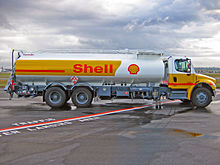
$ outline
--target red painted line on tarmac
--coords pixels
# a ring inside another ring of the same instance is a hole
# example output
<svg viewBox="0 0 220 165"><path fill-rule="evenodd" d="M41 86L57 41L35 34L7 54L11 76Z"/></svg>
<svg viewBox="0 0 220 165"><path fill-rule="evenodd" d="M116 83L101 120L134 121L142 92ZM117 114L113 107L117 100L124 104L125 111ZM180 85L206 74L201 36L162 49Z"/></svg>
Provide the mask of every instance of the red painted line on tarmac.
<svg viewBox="0 0 220 165"><path fill-rule="evenodd" d="M84 119L94 117L104 116L107 115L114 114L122 112L130 111L146 108L151 106L155 104L150 104L148 105L141 106L130 108L122 109L110 111L105 112L101 113L94 114L90 115L86 115L77 117L63 119L57 120L46 122L45 122L34 124L25 125L12 127L0 129L0 133L9 131L18 130L34 127L53 124L64 122L67 122L72 121ZM161 104L164 104L176 102L178 102L178 100L173 100L175 101L168 101Z"/></svg>

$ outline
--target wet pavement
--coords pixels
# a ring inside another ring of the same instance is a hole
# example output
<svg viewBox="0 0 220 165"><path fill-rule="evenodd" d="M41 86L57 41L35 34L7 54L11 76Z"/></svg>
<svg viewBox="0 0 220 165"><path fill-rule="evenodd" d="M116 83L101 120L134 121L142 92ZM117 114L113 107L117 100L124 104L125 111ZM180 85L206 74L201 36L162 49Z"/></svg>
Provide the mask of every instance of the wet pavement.
<svg viewBox="0 0 220 165"><path fill-rule="evenodd" d="M8 100L8 96L0 89L0 130L7 128L13 128L9 131L2 131L0 134L0 164L12 165L37 164L69 165L73 164L98 165L112 165L116 164L125 165L141 165L145 164L150 165L171 165L192 164L199 165L203 164L216 165L220 163L220 107L220 95L217 96L209 107L202 109L193 109L191 105L181 103L180 101L168 102L165 100L161 110L157 110L153 102L141 100L124 100L102 101L95 102L90 108L76 108L70 102L64 109L52 109L42 102L42 98L19 98L15 98L11 101ZM145 108L101 116L88 117L72 121L55 122L64 119L70 119L87 115L93 115L116 110L142 106L148 104ZM51 122L51 123L37 126L37 124ZM25 126L21 129L15 129L22 126Z"/></svg>

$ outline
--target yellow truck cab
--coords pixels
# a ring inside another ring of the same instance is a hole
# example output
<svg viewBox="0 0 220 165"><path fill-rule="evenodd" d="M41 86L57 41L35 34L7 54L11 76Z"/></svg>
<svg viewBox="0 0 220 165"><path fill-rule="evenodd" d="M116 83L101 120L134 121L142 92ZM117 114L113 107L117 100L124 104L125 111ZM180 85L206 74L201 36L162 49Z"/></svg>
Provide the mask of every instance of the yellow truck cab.
<svg viewBox="0 0 220 165"><path fill-rule="evenodd" d="M191 62L191 59L186 58L174 57L169 57L168 60L168 71L169 69L168 78L168 87L172 90L171 94L170 99L174 99L177 98L182 100L183 101L191 101L195 106L200 107L205 107L210 104L212 100L212 96L216 95L215 94L216 86L216 80L213 78L205 75L199 74L196 73Z"/></svg>

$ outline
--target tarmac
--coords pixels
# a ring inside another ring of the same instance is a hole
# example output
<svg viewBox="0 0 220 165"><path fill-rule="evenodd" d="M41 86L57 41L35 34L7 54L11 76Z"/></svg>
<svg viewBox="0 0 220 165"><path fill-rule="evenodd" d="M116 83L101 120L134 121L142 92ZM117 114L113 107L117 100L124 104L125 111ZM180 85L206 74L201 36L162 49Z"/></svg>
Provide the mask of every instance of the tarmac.
<svg viewBox="0 0 220 165"><path fill-rule="evenodd" d="M161 109L156 109L155 103L151 101L141 100L122 100L96 101L90 108L76 108L70 101L67 106L61 109L52 109L42 102L42 97L32 98L16 98L9 100L7 95L1 88L0 93L0 164L13 165L33 165L37 164L46 165L70 165L74 164L83 165L161 165L218 165L220 161L220 97L220 90L213 101L208 107L201 109L197 109L189 104L184 104L179 100L172 101L164 100Z"/></svg>

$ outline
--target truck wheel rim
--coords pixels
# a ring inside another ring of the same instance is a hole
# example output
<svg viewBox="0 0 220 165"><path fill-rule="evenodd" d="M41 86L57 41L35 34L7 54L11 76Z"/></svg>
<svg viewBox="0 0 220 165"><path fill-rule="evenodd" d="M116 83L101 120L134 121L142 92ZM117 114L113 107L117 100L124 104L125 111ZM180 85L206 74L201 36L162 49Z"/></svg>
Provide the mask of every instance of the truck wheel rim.
<svg viewBox="0 0 220 165"><path fill-rule="evenodd" d="M49 96L50 103L51 102L54 104L56 104L60 102L61 100L61 96L59 92L52 92Z"/></svg>
<svg viewBox="0 0 220 165"><path fill-rule="evenodd" d="M83 104L87 103L88 99L88 95L86 93L80 92L79 93L78 92L76 96L76 100L79 104Z"/></svg>
<svg viewBox="0 0 220 165"><path fill-rule="evenodd" d="M201 103L202 103L206 102L207 98L207 95L205 93L201 92L196 96L198 97L196 97L198 102Z"/></svg>

